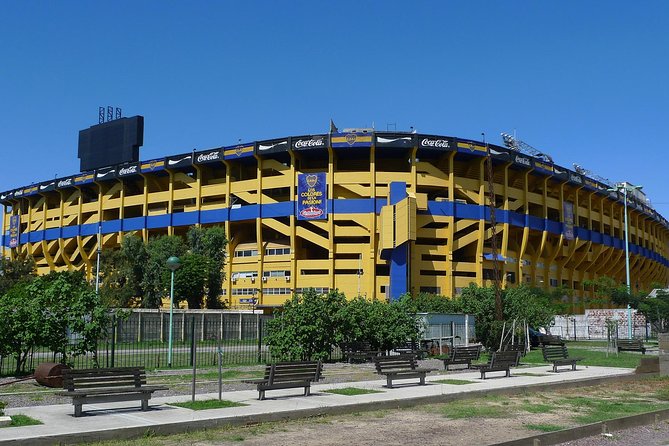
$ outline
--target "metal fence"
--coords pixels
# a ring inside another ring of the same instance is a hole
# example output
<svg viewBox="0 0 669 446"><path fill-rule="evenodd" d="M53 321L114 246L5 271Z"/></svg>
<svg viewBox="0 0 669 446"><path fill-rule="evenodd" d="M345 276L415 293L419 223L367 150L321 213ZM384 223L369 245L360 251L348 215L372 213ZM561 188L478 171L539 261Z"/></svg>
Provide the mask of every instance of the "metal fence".
<svg viewBox="0 0 669 446"><path fill-rule="evenodd" d="M195 360L200 367L217 366L220 351L223 364L238 365L264 363L273 361L271 355L263 340L267 322L272 316L248 313L198 312L175 311L173 319L171 362L172 368L192 367ZM99 342L97 352L97 363L102 367L144 366L149 369L167 367L169 352L169 312L133 312L128 319L112 317L105 338ZM30 353L25 367L27 371L34 370L41 362L61 362L62 355L56 354L45 348L35 348ZM75 368L85 368L94 366L96 360L92 352L85 355L69 358ZM0 357L0 374L5 375L15 373L16 361L14 357Z"/></svg>

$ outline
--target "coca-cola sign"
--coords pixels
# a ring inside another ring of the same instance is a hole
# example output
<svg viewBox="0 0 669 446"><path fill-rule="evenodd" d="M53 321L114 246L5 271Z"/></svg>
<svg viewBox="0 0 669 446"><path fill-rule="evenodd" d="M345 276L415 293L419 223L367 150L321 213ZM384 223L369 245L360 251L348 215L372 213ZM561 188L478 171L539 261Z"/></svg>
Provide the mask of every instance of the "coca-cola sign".
<svg viewBox="0 0 669 446"><path fill-rule="evenodd" d="M326 136L309 136L307 137L302 137L292 138L292 147L296 150L316 149L321 148L327 148L327 141Z"/></svg>
<svg viewBox="0 0 669 446"><path fill-rule="evenodd" d="M119 168L118 173L119 176L125 176L137 174L139 173L139 169L138 165L134 164L132 165L125 166Z"/></svg>
<svg viewBox="0 0 669 446"><path fill-rule="evenodd" d="M427 149L442 150L454 150L455 146L450 138L441 137L435 136L420 136L419 139L419 148Z"/></svg>
<svg viewBox="0 0 669 446"><path fill-rule="evenodd" d="M516 164L521 164L529 167L531 166L531 162L529 158L518 156L516 156L514 161L515 161Z"/></svg>
<svg viewBox="0 0 669 446"><path fill-rule="evenodd" d="M576 174L570 173L569 180L574 183L581 184L583 184L583 180L581 176Z"/></svg>
<svg viewBox="0 0 669 446"><path fill-rule="evenodd" d="M59 187L59 188L72 186L73 182L73 180L70 176L70 178L59 180L57 183L57 187Z"/></svg>
<svg viewBox="0 0 669 446"><path fill-rule="evenodd" d="M200 164L205 163L209 163L219 161L221 160L221 153L219 149L205 152L197 153L195 157L195 162Z"/></svg>

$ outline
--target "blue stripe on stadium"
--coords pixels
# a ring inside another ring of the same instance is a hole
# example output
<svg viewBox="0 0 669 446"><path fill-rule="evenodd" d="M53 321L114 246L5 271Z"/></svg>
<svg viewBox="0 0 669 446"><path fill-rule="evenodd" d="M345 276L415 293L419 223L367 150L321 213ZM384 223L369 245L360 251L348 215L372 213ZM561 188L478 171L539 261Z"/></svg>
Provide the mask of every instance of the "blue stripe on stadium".
<svg viewBox="0 0 669 446"><path fill-rule="evenodd" d="M243 221L261 217L268 218L288 217L294 214L295 203L290 202L243 206L237 209L223 209L196 211L107 221L102 223L103 234L141 230L165 228L169 226L181 226L199 223L204 224L222 223L226 221ZM428 201L428 209L418 211L419 215L453 216L460 218L478 220L489 218L489 207L470 204L456 203L448 201ZM528 227L533 230L544 231L558 235L562 234L563 223L515 212L496 209L497 223L507 223L516 227ZM45 240L49 241L61 238L67 239L79 236L88 236L97 234L98 223L92 223L23 233L20 236L20 244ZM368 199L331 199L329 213L338 214L356 214L371 213L374 208L378 215L387 202L384 198ZM624 240L609 235L574 226L575 237L582 241L589 241L622 250L624 246ZM630 252L653 260L665 266L669 266L669 260L658 253L631 243L629 243ZM10 247L8 233L0 236L0 246Z"/></svg>

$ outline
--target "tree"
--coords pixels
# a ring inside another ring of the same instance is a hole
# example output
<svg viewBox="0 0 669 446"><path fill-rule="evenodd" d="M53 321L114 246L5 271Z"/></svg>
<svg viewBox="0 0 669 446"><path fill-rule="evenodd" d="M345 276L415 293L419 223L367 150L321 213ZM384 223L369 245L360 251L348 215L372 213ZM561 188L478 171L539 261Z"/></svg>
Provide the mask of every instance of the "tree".
<svg viewBox="0 0 669 446"><path fill-rule="evenodd" d="M185 253L181 259L181 267L175 272L174 287L174 297L179 301L186 300L190 309L199 309L202 305L202 298L205 293L205 287L209 274L209 260L201 254L191 253Z"/></svg>
<svg viewBox="0 0 669 446"><path fill-rule="evenodd" d="M0 295L4 294L18 282L25 281L32 279L36 275L34 261L31 256L21 255L12 260L4 257L0 257Z"/></svg>
<svg viewBox="0 0 669 446"><path fill-rule="evenodd" d="M224 276L223 269L225 261L225 250L228 243L224 228L220 227L214 227L204 228L195 226L190 228L187 234L188 241L191 252L205 257L208 260L205 290L206 290L206 304L207 308L222 308L223 305L220 299Z"/></svg>
<svg viewBox="0 0 669 446"><path fill-rule="evenodd" d="M322 295L312 289L308 289L302 294L295 294L291 299L286 301L283 309L278 316L268 322L268 333L265 339L273 356L286 360L321 360L329 357L331 349L337 337L338 314L347 301L344 294L334 290Z"/></svg>
<svg viewBox="0 0 669 446"><path fill-rule="evenodd" d="M654 297L650 295L639 299L636 303L640 313L644 315L646 319L656 331L664 333L669 331L669 292L663 289L658 289Z"/></svg>
<svg viewBox="0 0 669 446"><path fill-rule="evenodd" d="M162 298L166 295L170 282L170 271L166 266L167 259L172 256L183 257L186 251L186 246L182 238L177 236L163 236L150 239L146 246L146 250L148 257L146 262L142 284L143 293L142 306L145 308L159 308L162 303Z"/></svg>
<svg viewBox="0 0 669 446"><path fill-rule="evenodd" d="M0 352L4 355L13 355L17 360L16 374L25 370L25 364L31 350L38 346L46 347L55 353L61 355L63 363L68 363L72 357L93 351L94 360L97 364L97 343L103 334L108 322L107 310L81 272L69 272L53 272L36 278L29 282L18 283L0 298Z"/></svg>

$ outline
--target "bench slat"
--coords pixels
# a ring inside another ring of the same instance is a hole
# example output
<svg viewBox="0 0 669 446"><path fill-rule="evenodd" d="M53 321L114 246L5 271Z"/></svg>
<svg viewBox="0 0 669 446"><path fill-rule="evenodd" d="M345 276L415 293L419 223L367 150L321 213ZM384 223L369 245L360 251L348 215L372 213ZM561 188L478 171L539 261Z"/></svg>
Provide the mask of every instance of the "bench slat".
<svg viewBox="0 0 669 446"><path fill-rule="evenodd" d="M378 374L385 375L387 380L387 387L392 389L392 379L398 379L420 378L419 385L425 385L425 378L426 374L436 370L434 369L417 367L417 362L414 355L395 355L393 356L381 356L374 358L376 370Z"/></svg>

